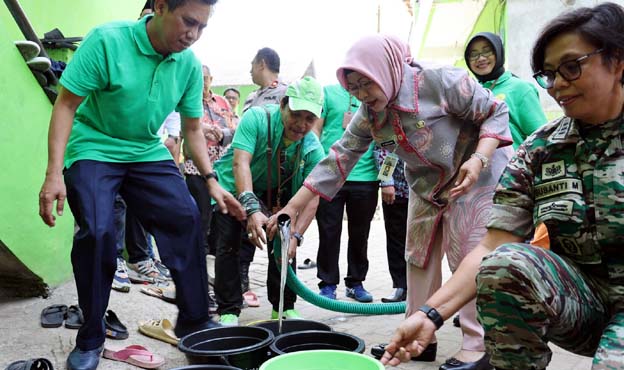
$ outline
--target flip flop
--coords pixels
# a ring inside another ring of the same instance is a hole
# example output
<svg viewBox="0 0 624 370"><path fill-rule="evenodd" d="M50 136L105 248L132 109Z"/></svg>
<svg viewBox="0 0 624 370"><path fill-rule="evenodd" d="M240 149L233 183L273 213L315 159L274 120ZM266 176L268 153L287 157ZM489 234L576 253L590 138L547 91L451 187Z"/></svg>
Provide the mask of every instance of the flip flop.
<svg viewBox="0 0 624 370"><path fill-rule="evenodd" d="M169 303L175 303L176 290L174 285L165 287L153 286L142 287L141 292L147 295L159 298Z"/></svg>
<svg viewBox="0 0 624 370"><path fill-rule="evenodd" d="M298 269L309 269L316 268L317 266L316 262L315 262L308 258L306 258L303 262L303 263L298 266L297 265Z"/></svg>
<svg viewBox="0 0 624 370"><path fill-rule="evenodd" d="M127 328L119 319L115 313L111 310L107 310L104 319L106 332L106 336L112 339L120 340L127 339L129 335Z"/></svg>
<svg viewBox="0 0 624 370"><path fill-rule="evenodd" d="M53 328L60 327L65 319L67 312L68 308L66 305L58 304L49 306L43 309L41 313L41 326L45 328Z"/></svg>
<svg viewBox="0 0 624 370"><path fill-rule="evenodd" d="M131 345L124 348L109 347L105 347L103 353L103 357L109 359L128 363L135 366L147 369L153 369L162 366L165 362L164 357L157 355L155 355L144 347L139 345Z"/></svg>
<svg viewBox="0 0 624 370"><path fill-rule="evenodd" d="M83 313L79 306L75 305L71 305L68 309L65 322L65 327L69 329L79 329L83 325L84 321Z"/></svg>
<svg viewBox="0 0 624 370"><path fill-rule="evenodd" d="M160 320L151 320L144 322L140 321L139 323L138 331L143 334L149 337L160 340L173 345L178 345L179 339L174 332L174 328L171 322L167 319Z"/></svg>
<svg viewBox="0 0 624 370"><path fill-rule="evenodd" d="M250 307L260 307L260 302L255 292L254 292L250 290L243 294L243 297L245 301L248 305Z"/></svg>
<svg viewBox="0 0 624 370"><path fill-rule="evenodd" d="M45 358L34 358L36 359L23 360L14 362L8 365L8 367L4 370L53 370L53 366L51 362Z"/></svg>
<svg viewBox="0 0 624 370"><path fill-rule="evenodd" d="M21 40L17 41L14 41L15 46L17 47L23 57L25 61L27 61L39 55L41 50L38 44L32 41L28 40Z"/></svg>

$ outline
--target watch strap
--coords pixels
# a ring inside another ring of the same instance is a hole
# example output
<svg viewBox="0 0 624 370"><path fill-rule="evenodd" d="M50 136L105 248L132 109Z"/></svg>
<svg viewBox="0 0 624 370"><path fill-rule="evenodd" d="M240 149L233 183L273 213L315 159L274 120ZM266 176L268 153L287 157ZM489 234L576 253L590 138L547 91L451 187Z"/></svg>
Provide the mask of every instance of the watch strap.
<svg viewBox="0 0 624 370"><path fill-rule="evenodd" d="M215 173L214 172L210 172L204 175L200 175L200 176L204 182L207 182L210 178L217 180L217 177Z"/></svg>
<svg viewBox="0 0 624 370"><path fill-rule="evenodd" d="M417 310L421 311L426 314L426 315L435 325L438 330L444 323L444 320L437 310L427 305L423 305Z"/></svg>

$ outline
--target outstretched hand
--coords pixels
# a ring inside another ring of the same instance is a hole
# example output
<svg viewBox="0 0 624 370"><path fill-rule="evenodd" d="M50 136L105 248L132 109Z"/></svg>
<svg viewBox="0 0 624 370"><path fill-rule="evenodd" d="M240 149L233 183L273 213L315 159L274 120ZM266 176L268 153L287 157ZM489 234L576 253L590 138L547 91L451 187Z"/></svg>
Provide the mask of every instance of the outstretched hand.
<svg viewBox="0 0 624 370"><path fill-rule="evenodd" d="M296 218L298 211L288 203L287 205L278 212L270 217L268 221L266 229L267 231L268 239L271 240L275 237L278 231L278 227L277 222L278 216L283 215L281 214L286 214L290 217L291 221L291 225L296 222Z"/></svg>
<svg viewBox="0 0 624 370"><path fill-rule="evenodd" d="M385 351L380 361L385 365L397 366L402 362L407 362L413 357L421 354L432 341L436 328L435 324L422 312L418 311L404 320L397 329L389 344L385 346Z"/></svg>
<svg viewBox="0 0 624 370"><path fill-rule="evenodd" d="M246 219L246 213L245 211L237 199L230 193L224 190L216 180L213 179L209 181L209 192L211 196L216 202L221 212L225 214L229 214L234 217L238 220L241 221Z"/></svg>

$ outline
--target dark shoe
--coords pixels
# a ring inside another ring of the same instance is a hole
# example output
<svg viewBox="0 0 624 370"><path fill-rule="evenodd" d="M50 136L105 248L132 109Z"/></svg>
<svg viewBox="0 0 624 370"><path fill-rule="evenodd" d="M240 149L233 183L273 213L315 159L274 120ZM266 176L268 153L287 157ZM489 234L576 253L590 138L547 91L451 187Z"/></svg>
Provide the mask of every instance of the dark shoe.
<svg viewBox="0 0 624 370"><path fill-rule="evenodd" d="M70 353L67 360L67 370L94 370L97 368L99 361L103 348L103 346L92 350L84 351L81 350L76 346Z"/></svg>
<svg viewBox="0 0 624 370"><path fill-rule="evenodd" d="M455 317L454 315L453 321L453 325L456 327L461 327L460 321L460 317L461 316L457 315Z"/></svg>
<svg viewBox="0 0 624 370"><path fill-rule="evenodd" d="M53 366L51 362L44 358L37 358L35 359L23 360L14 362L8 365L8 367L4 370L34 370L32 369L41 370L53 370Z"/></svg>
<svg viewBox="0 0 624 370"><path fill-rule="evenodd" d="M112 339L121 340L127 339L129 337L129 333L126 326L121 322L115 313L111 310L107 310L104 319L106 334L106 336Z"/></svg>
<svg viewBox="0 0 624 370"><path fill-rule="evenodd" d="M430 343L425 349L419 356L414 356L410 359L413 361L427 362L431 362L435 361L437 352L437 343ZM375 358L380 359L385 351L385 346L388 344L384 343L380 344L371 347L371 353Z"/></svg>
<svg viewBox="0 0 624 370"><path fill-rule="evenodd" d="M178 338L182 338L192 333L204 330L209 329L217 328L223 326L209 319L201 324L193 325L183 325L177 324L174 330L175 333Z"/></svg>
<svg viewBox="0 0 624 370"><path fill-rule="evenodd" d="M369 292L364 289L363 285L360 284L353 287L347 287L346 290L346 295L347 297L352 298L360 302L364 303L368 303L373 301L373 297L372 296Z"/></svg>
<svg viewBox="0 0 624 370"><path fill-rule="evenodd" d="M439 370L493 370L494 368L489 362L490 357L488 354L484 354L480 360L473 362L464 362L460 361L453 357L446 360L446 362L439 367Z"/></svg>
<svg viewBox="0 0 624 370"><path fill-rule="evenodd" d="M334 300L336 299L336 285L330 284L331 285L326 285L320 288L320 290L319 295L320 295L326 298Z"/></svg>
<svg viewBox="0 0 624 370"><path fill-rule="evenodd" d="M406 300L406 295L407 293L405 288L396 288L393 293L389 296L381 298L381 302L386 303L388 303L401 302Z"/></svg>

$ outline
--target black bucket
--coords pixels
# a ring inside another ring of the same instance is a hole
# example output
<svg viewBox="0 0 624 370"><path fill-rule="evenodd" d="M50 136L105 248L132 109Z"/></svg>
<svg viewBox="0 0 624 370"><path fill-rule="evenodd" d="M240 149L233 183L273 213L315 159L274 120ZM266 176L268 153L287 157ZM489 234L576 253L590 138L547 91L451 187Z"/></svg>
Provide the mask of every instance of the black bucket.
<svg viewBox="0 0 624 370"><path fill-rule="evenodd" d="M252 327L236 326L234 327L222 327L204 330L187 335L180 340L178 347L184 353L191 364L209 364L233 366L245 370L251 370L258 369L261 364L269 358L269 346L275 337L270 330L259 327Z"/></svg>
<svg viewBox="0 0 624 370"><path fill-rule="evenodd" d="M189 365L191 366L177 367L179 368L169 369L172 370L241 370L240 368L223 365Z"/></svg>
<svg viewBox="0 0 624 370"><path fill-rule="evenodd" d="M307 320L282 320L282 334L304 331L308 331L312 330L317 331L327 331L331 332L332 328L325 324L317 321ZM276 336L280 335L279 330L279 320L268 320L254 323L250 326L267 328L269 330Z"/></svg>
<svg viewBox="0 0 624 370"><path fill-rule="evenodd" d="M365 348L365 344L363 340L350 334L338 332L316 331L302 331L279 335L270 346L271 352L277 355L288 353L311 350L320 350L325 349L346 351L359 353L363 353Z"/></svg>

